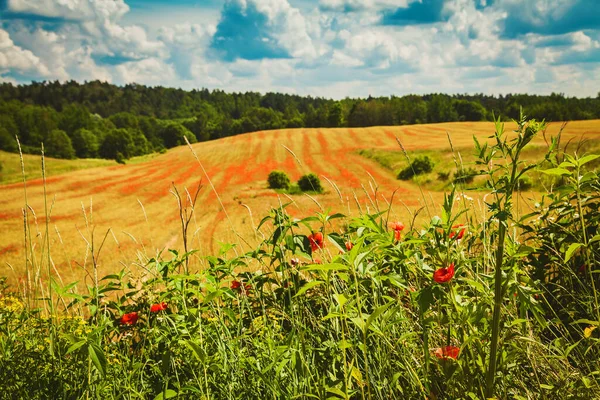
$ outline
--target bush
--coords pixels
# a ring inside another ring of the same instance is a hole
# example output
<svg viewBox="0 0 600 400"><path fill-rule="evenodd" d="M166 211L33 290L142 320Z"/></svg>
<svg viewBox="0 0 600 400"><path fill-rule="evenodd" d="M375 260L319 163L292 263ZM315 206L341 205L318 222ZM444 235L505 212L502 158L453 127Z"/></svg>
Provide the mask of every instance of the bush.
<svg viewBox="0 0 600 400"><path fill-rule="evenodd" d="M324 190L318 177L318 176L313 173L308 174L303 176L299 179L297 183L299 187L302 191L312 191L320 193Z"/></svg>
<svg viewBox="0 0 600 400"><path fill-rule="evenodd" d="M529 176L525 176L518 179L517 184L517 190L524 191L526 191L532 188L533 184L532 180Z"/></svg>
<svg viewBox="0 0 600 400"><path fill-rule="evenodd" d="M73 148L71 140L65 132L61 130L56 129L51 131L47 138L45 142L45 154L50 157L65 159L74 159L76 154Z"/></svg>
<svg viewBox="0 0 600 400"><path fill-rule="evenodd" d="M455 173L454 178L454 183L460 183L467 184L472 183L474 179L478 174L478 173L475 169L471 168L467 168L459 171Z"/></svg>
<svg viewBox="0 0 600 400"><path fill-rule="evenodd" d="M291 183L289 177L285 172L276 170L270 173L267 180L268 182L269 188L276 189L288 189Z"/></svg>
<svg viewBox="0 0 600 400"><path fill-rule="evenodd" d="M413 176L428 173L432 171L435 165L433 161L427 156L418 156L412 161L410 165L403 170L398 174L398 179L405 180L410 180Z"/></svg>

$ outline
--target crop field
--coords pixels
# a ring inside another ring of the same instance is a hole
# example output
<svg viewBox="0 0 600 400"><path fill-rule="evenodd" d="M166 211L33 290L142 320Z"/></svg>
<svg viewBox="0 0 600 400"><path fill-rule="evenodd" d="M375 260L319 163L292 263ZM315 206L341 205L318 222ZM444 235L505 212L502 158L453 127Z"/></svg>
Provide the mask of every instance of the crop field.
<svg viewBox="0 0 600 400"><path fill-rule="evenodd" d="M46 199L50 217L49 232L52 261L56 272L66 282L88 278L91 262L90 249L93 243L95 251L102 245L99 260L99 275L117 271L137 259L140 272L146 260L170 248L182 250L181 225L176 199L171 192L175 187L184 198L186 189L192 196L202 183L189 231L190 248L198 249L200 256L219 253L220 243L235 243L237 253L250 250L266 232L257 232L255 228L271 207L291 202L288 212L295 217L306 217L324 209L353 216L385 209L392 203L391 218L411 221L413 213L427 205L432 209L421 211L420 216L429 216L438 211L444 192L397 179L395 172L373 159L358 154L363 150L403 156L396 138L400 140L409 155L424 151L451 156L448 133L455 149L467 163L473 151L473 135L483 142L494 132L494 123L451 123L392 127L317 129L295 129L257 132L192 145L195 156L187 145L125 165L120 165L104 160L65 161L47 160ZM0 274L15 280L23 278L25 261L23 215L26 194L29 206L35 255L41 258L45 228L44 186L41 177L40 157L25 156L27 175L26 193L20 176L18 156L0 152L4 166L2 180L12 182L0 185ZM294 182L303 174L314 172L322 178L325 194L288 196L267 188L266 177L274 169L284 170ZM563 141L600 140L600 120L569 122L563 133ZM551 123L545 136L557 135L561 123ZM475 206L481 208L480 192L474 192ZM541 136L535 139L538 149L546 145ZM201 265L200 257L196 257L196 265ZM530 192L525 198L537 195ZM507 123L507 130L515 127Z"/></svg>

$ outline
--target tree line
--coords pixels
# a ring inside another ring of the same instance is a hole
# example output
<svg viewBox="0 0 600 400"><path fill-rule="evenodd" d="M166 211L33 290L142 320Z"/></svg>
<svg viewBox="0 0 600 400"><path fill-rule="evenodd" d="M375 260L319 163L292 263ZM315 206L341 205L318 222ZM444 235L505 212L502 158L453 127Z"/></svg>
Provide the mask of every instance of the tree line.
<svg viewBox="0 0 600 400"><path fill-rule="evenodd" d="M122 87L99 81L81 83L70 81L64 82L34 82L26 85L0 84L0 150L17 151L17 135L25 153L38 153L43 142L47 156L62 158L104 158L121 160L182 145L186 137L190 142L205 141L257 130L311 127L357 127L463 121L484 121L500 115L508 119L518 118L521 106L529 117L554 121L592 119L600 118L600 94L595 98L576 98L554 93L548 96L517 94L494 96L481 94L469 95L452 95L440 94L375 97L364 99L348 98L338 100L278 93L227 93L221 90L187 90L131 84Z"/></svg>

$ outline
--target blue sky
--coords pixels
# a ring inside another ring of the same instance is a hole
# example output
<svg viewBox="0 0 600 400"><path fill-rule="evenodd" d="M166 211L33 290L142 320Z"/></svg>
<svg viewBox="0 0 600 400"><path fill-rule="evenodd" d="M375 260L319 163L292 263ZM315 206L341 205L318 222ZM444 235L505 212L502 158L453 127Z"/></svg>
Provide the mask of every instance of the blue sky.
<svg viewBox="0 0 600 400"><path fill-rule="evenodd" d="M217 88L229 91L275 91L336 98L434 92L503 94L521 92L544 94L559 92L578 97L595 96L600 92L600 6L596 0L98 0L0 0L0 81L20 83L36 80L105 80L116 84L137 83L186 88Z"/></svg>

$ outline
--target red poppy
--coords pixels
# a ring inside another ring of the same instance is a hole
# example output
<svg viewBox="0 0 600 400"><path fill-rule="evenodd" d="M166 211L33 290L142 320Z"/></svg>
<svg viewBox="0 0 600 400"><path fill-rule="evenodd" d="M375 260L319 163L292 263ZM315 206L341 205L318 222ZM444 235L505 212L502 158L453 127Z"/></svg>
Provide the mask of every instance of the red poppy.
<svg viewBox="0 0 600 400"><path fill-rule="evenodd" d="M167 309L167 303L165 302L160 302L162 303L153 304L150 309L150 312L155 313L159 313L157 312L163 311Z"/></svg>
<svg viewBox="0 0 600 400"><path fill-rule="evenodd" d="M441 348L437 348L434 353L437 358L442 359L447 359L451 358L453 359L457 359L460 351L459 347L453 346L446 346Z"/></svg>
<svg viewBox="0 0 600 400"><path fill-rule="evenodd" d="M435 282L440 283L445 283L451 280L454 275L454 263L452 263L446 268L440 268L435 271L433 275L433 278Z"/></svg>
<svg viewBox="0 0 600 400"><path fill-rule="evenodd" d="M322 232L317 232L308 236L309 241L311 248L313 252L317 251L318 249L322 249L324 246L324 236Z"/></svg>
<svg viewBox="0 0 600 400"><path fill-rule="evenodd" d="M135 325L139 317L137 312L131 312L125 314L121 317L120 322L123 325Z"/></svg>
<svg viewBox="0 0 600 400"><path fill-rule="evenodd" d="M353 246L353 243L351 241L347 241L346 243L345 241L345 246L347 250L348 251L352 250Z"/></svg>
<svg viewBox="0 0 600 400"><path fill-rule="evenodd" d="M400 241L401 237L401 230L394 230L394 237L395 241Z"/></svg>
<svg viewBox="0 0 600 400"><path fill-rule="evenodd" d="M241 281L236 280L231 283L230 288L239 292L243 294L245 294L250 291L252 285L248 284L243 284L243 286Z"/></svg>
<svg viewBox="0 0 600 400"><path fill-rule="evenodd" d="M463 224L460 224L452 226L453 231L450 232L450 239L454 238L457 240L458 240L462 239L466 231L466 229ZM458 230L458 228L461 228L462 226L462 229Z"/></svg>
<svg viewBox="0 0 600 400"><path fill-rule="evenodd" d="M403 223L396 221L398 222L394 222L390 223L390 228L394 230L395 231L400 231L404 230L405 227Z"/></svg>

